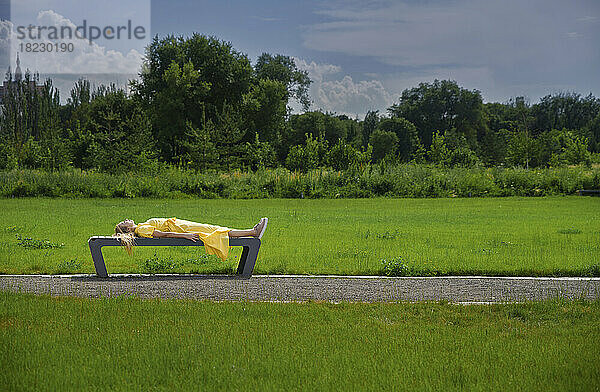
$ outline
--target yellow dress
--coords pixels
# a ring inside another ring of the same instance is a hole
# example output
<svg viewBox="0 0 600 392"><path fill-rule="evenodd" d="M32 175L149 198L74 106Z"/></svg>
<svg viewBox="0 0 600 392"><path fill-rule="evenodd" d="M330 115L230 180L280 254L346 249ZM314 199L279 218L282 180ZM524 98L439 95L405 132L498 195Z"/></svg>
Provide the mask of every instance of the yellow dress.
<svg viewBox="0 0 600 392"><path fill-rule="evenodd" d="M224 261L227 257L229 249L229 239L228 232L233 230L229 228L205 224L174 218L152 218L142 223L138 224L135 230L135 234L141 237L152 238L155 229L164 232L189 233L197 233L204 244L207 253L216 255Z"/></svg>

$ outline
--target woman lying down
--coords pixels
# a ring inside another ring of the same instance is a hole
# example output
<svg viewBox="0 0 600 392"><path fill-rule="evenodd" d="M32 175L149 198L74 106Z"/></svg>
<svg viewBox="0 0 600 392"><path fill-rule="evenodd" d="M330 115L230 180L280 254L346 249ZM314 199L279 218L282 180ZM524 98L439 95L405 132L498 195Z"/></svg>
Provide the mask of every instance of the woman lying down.
<svg viewBox="0 0 600 392"><path fill-rule="evenodd" d="M128 253L131 254L134 246L135 237L158 238L182 238L194 241L203 240L207 254L212 254L216 255L224 261L227 257L229 249L229 238L250 237L262 238L267 226L268 218L263 218L251 229L240 230L174 218L152 218L142 223L136 224L132 219L126 219L118 223L115 227L115 232L113 236L119 237Z"/></svg>

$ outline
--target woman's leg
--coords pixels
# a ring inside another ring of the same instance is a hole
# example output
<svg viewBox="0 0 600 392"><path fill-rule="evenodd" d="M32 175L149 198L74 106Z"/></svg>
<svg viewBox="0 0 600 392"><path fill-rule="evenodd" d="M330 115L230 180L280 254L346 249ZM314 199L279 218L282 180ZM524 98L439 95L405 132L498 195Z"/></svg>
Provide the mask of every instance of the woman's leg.
<svg viewBox="0 0 600 392"><path fill-rule="evenodd" d="M228 232L229 237L231 238L242 237L246 237L250 236L255 237L259 234L261 230L263 225L265 224L262 218L260 222L253 227L253 229L239 230L232 230Z"/></svg>
<svg viewBox="0 0 600 392"><path fill-rule="evenodd" d="M257 234L255 230L253 229L249 229L245 230L232 230L228 232L228 234L230 238L243 237L256 236Z"/></svg>

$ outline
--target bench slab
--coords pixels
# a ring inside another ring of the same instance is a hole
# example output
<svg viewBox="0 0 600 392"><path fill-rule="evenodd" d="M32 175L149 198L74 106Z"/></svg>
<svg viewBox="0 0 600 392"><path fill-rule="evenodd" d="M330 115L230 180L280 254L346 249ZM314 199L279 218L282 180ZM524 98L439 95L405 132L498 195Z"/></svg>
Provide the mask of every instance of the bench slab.
<svg viewBox="0 0 600 392"><path fill-rule="evenodd" d="M579 196L583 196L587 195L594 196L600 196L600 190L579 190L577 191Z"/></svg>
<svg viewBox="0 0 600 392"><path fill-rule="evenodd" d="M256 262L261 243L260 239L253 237L241 237L237 238L229 238L229 246L242 246L243 249L237 270L237 274L247 277L251 277ZM101 277L108 277L107 271L102 253L102 247L107 246L122 246L121 241L117 237L107 236L94 236L89 238L88 242L93 262L98 276ZM179 238L142 238L135 238L135 246L205 246L201 239L195 242L191 240Z"/></svg>

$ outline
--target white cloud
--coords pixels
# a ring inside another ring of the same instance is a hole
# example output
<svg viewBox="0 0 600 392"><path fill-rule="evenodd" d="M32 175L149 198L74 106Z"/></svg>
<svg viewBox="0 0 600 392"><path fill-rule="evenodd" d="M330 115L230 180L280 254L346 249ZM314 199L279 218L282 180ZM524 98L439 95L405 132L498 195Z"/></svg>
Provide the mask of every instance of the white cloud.
<svg viewBox="0 0 600 392"><path fill-rule="evenodd" d="M262 22L278 22L283 20L284 19L273 17L254 16L251 17Z"/></svg>
<svg viewBox="0 0 600 392"><path fill-rule="evenodd" d="M315 106L322 108L323 110L346 114L353 117L362 117L369 110L385 110L393 101L394 97L387 91L382 83L378 80L362 81L355 82L349 75L345 75L341 80L327 81L320 83L316 88L316 95L313 96L315 101Z"/></svg>
<svg viewBox="0 0 600 392"><path fill-rule="evenodd" d="M143 55L132 48L126 54L116 50L108 50L94 42L90 43L87 39L82 39L74 37L60 39L59 44L72 45L72 50L58 51L52 45L57 42L44 37L40 39L18 39L13 25L8 22L12 31L11 46L11 63L13 65L18 52L24 72L26 67L34 72L45 74L92 74L96 73L113 74L134 74L138 72L143 60ZM74 30L77 26L69 19L51 10L39 11L37 18L37 26L67 26ZM45 47L53 47L52 51L43 53L24 50L27 44L47 45Z"/></svg>
<svg viewBox="0 0 600 392"><path fill-rule="evenodd" d="M381 81L375 79L369 80L354 81L350 75L341 75L342 69L339 65L308 62L299 58L294 58L296 64L300 69L308 71L310 77L313 82L310 89L310 95L313 102L310 109L318 109L361 118L369 110L384 110L393 102L393 95L388 92ZM298 109L294 104L293 108Z"/></svg>
<svg viewBox="0 0 600 392"><path fill-rule="evenodd" d="M598 18L594 16L588 16L590 15L586 16L585 16L577 18L576 20L580 22L595 22Z"/></svg>
<svg viewBox="0 0 600 392"><path fill-rule="evenodd" d="M314 82L321 82L328 75L336 74L341 72L341 67L336 65L330 64L319 64L312 61L310 63L300 58L294 57L295 63L299 69L308 71L309 77Z"/></svg>
<svg viewBox="0 0 600 392"><path fill-rule="evenodd" d="M7 51L11 50L10 49L10 37L12 29L12 23L9 21L4 20L0 20L0 50Z"/></svg>

